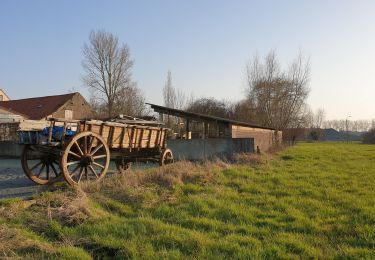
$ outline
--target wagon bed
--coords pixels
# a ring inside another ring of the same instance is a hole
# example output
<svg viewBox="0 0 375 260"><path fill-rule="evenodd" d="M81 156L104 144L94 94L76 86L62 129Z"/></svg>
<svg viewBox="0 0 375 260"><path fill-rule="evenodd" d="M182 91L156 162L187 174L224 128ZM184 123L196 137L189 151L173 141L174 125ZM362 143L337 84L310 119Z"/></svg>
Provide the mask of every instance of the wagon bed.
<svg viewBox="0 0 375 260"><path fill-rule="evenodd" d="M139 124L135 121L131 123L106 122L95 120L88 120L84 121L51 119L48 127L42 131L38 130L29 130L19 129L19 139L21 144L25 145L21 160L24 172L34 182L41 185L53 183L63 177L70 185L76 185L83 180L101 180L107 172L110 160L115 161L117 169L121 172L126 171L132 162L140 161L145 162L158 162L161 166L173 162L173 154L166 146L166 140L168 128L157 126Z"/></svg>

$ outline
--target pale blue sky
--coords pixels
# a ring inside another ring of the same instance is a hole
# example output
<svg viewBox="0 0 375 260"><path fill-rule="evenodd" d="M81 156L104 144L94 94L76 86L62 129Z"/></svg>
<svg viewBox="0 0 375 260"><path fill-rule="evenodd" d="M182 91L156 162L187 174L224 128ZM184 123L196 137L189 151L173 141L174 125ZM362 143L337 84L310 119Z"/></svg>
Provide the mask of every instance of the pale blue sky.
<svg viewBox="0 0 375 260"><path fill-rule="evenodd" d="M311 60L311 93L308 101L313 108L325 107L329 119L344 118L350 115L355 119L375 118L375 1L218 1L162 1L10 1L0 0L0 88L4 88L13 99L65 93L74 87L86 96L88 92L80 82L82 53L82 47L91 30L104 29L117 35L121 41L128 44L135 63L133 71L134 78L145 94L148 102L162 104L161 92L168 70L172 70L173 85L189 93L193 92L196 97L205 96L237 100L243 96L245 63L257 52L263 56L271 49L276 49L281 60L286 66L301 49Z"/></svg>

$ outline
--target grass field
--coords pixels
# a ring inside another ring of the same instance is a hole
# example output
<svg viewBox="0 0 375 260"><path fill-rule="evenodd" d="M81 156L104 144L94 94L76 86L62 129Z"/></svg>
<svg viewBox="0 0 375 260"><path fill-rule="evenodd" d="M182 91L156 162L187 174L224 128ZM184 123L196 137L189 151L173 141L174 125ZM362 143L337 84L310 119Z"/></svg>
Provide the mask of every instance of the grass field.
<svg viewBox="0 0 375 260"><path fill-rule="evenodd" d="M83 191L75 192L63 187L58 191L47 193L31 202L9 200L0 202L0 253L4 256L15 256L41 258L66 258L89 259L93 256L104 257L155 259L204 258L212 259L275 258L375 258L375 145L327 143L298 144L273 156L245 157L237 163L229 165L222 162L199 165L183 162L160 169L150 169L145 172L130 173L126 176L110 178L101 184L84 185Z"/></svg>

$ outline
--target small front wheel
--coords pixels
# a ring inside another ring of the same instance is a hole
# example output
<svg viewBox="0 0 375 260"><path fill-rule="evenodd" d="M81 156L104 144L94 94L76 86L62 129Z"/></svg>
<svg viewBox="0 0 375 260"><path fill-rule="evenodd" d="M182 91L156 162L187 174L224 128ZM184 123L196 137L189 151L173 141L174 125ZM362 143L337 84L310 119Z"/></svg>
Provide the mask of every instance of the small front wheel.
<svg viewBox="0 0 375 260"><path fill-rule="evenodd" d="M26 145L23 150L21 158L21 162L23 170L27 177L32 181L37 184L41 185L45 185L53 183L61 176L58 157L54 153L46 151L42 151L38 149L38 147L30 145Z"/></svg>
<svg viewBox="0 0 375 260"><path fill-rule="evenodd" d="M109 148L104 139L100 135L90 132L81 132L73 137L66 147L61 158L61 170L65 179L70 185L74 186L78 184L83 180L90 180L99 181L104 177L108 169L110 161L110 153Z"/></svg>
<svg viewBox="0 0 375 260"><path fill-rule="evenodd" d="M159 165L162 166L169 164L172 164L174 162L173 155L172 151L170 149L166 149L162 151L159 161Z"/></svg>

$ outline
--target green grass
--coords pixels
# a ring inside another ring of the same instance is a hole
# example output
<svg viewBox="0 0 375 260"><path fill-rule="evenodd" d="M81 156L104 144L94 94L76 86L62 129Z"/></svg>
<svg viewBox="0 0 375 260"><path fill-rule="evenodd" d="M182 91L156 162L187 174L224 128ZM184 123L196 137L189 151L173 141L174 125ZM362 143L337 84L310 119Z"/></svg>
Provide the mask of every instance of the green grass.
<svg viewBox="0 0 375 260"><path fill-rule="evenodd" d="M38 248L30 251L30 243L0 248L6 256L31 256L35 258L83 259L98 258L178 259L182 258L235 259L251 258L258 259L322 258L355 259L360 258L375 259L375 145L328 143L303 143L283 151L272 159L268 159L262 164L251 165L237 164L226 166L208 166L211 178L205 179L197 175L171 179L165 185L165 174L173 174L178 167L167 169L164 175L149 178L140 184L121 187L123 182L117 179L109 180L101 186L86 187L87 196L69 191L61 191L45 194L30 206L22 206L19 200L0 202L0 244L6 242L6 233L38 242ZM191 166L186 171L205 171L208 167ZM137 173L153 176L155 169L147 173Z"/></svg>

